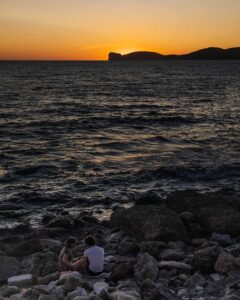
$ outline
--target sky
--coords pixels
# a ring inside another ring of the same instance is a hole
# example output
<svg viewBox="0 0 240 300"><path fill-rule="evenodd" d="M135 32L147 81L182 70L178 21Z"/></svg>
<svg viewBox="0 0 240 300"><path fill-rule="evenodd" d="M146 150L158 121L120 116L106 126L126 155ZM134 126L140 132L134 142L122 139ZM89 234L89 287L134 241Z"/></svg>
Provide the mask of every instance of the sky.
<svg viewBox="0 0 240 300"><path fill-rule="evenodd" d="M124 54L129 52L141 50L148 51L154 51L164 54L180 54L211 46L226 48L240 46L240 0L0 0L0 59L55 60L105 60L111 51Z"/></svg>

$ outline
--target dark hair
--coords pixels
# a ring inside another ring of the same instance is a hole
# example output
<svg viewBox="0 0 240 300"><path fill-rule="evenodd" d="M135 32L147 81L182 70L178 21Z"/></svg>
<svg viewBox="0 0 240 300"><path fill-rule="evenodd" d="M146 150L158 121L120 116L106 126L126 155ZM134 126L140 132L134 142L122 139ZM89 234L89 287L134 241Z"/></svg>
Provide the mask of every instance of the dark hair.
<svg viewBox="0 0 240 300"><path fill-rule="evenodd" d="M66 239L64 244L66 248L71 248L72 244L75 244L77 242L75 238L73 237L69 237L71 238Z"/></svg>
<svg viewBox="0 0 240 300"><path fill-rule="evenodd" d="M92 236L87 236L85 239L85 244L89 246L94 246L96 242L95 241L94 237Z"/></svg>

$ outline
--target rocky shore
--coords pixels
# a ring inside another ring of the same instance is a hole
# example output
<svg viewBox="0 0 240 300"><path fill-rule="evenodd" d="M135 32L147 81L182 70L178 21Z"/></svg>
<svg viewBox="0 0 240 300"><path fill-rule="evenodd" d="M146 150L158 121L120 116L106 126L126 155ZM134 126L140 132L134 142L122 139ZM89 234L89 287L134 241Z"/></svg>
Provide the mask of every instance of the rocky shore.
<svg viewBox="0 0 240 300"><path fill-rule="evenodd" d="M184 191L170 194L166 199L161 199L153 193L149 193L138 199L132 207L126 209L116 206L111 216L110 220L100 221L89 212L83 211L77 215L71 213L64 208L59 212L49 211L43 215L40 227L34 228L27 223L23 223L11 228L0 231L0 299L23 300L55 300L59 299L80 300L136 300L140 299L153 300L173 300L177 299L188 300L218 300L240 300L240 196L236 192L228 191L200 194L194 191ZM78 244L73 250L75 256L79 256L83 253L84 247L83 239L87 234L92 234L96 237L98 244L104 247L106 253L104 271L102 275L96 277L74 273L61 277L58 271L57 261L64 239L70 236L74 236L79 240ZM17 208L1 203L0 208L1 218L13 213L18 219L18 214L23 213L24 208Z"/></svg>

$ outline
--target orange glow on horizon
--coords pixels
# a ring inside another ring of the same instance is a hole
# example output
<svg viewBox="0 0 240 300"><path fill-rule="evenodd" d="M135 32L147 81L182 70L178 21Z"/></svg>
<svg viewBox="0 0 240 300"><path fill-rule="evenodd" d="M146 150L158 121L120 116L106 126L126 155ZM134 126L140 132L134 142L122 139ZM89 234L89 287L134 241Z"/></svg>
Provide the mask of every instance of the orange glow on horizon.
<svg viewBox="0 0 240 300"><path fill-rule="evenodd" d="M227 48L240 46L240 20L239 16L240 6L240 0L203 0L199 1L185 0L123 0L119 2L108 0L90 0L86 1L78 0L44 0L40 1L34 0L11 0L0 2L0 60L107 60L109 52L117 52L123 54L136 51L152 51L164 54L185 54L203 48L212 46Z"/></svg>

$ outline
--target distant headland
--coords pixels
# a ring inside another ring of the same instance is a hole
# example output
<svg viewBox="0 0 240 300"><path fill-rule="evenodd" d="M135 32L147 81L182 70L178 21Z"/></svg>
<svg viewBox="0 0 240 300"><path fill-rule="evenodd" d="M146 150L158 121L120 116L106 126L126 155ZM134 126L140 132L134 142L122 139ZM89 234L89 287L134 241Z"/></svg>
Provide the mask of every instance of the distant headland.
<svg viewBox="0 0 240 300"><path fill-rule="evenodd" d="M225 49L214 47L209 47L192 52L187 54L177 55L174 54L170 55L164 55L156 52L140 51L130 53L123 55L118 53L110 52L108 60L111 61L121 61L144 60L195 60L193 59L200 60L240 60L240 47Z"/></svg>

